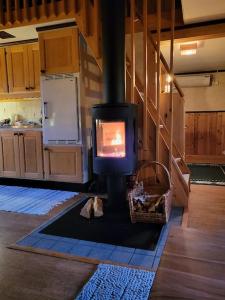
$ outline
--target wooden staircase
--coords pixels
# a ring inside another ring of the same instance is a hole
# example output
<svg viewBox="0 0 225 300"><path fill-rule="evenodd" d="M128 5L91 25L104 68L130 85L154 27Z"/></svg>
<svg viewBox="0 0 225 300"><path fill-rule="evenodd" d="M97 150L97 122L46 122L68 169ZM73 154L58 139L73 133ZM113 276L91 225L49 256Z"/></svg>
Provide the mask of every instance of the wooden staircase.
<svg viewBox="0 0 225 300"><path fill-rule="evenodd" d="M184 132L184 124L175 124L176 120L173 112L178 108L174 104L175 95L173 91L176 90L177 94L181 100L180 102L183 106L183 94L173 74L173 52L175 13L175 0L170 0L171 20L171 40L170 67L167 63L160 50L161 16L161 0L156 1L155 22L156 34L152 34L148 19L149 4L147 0L138 1L132 0L127 0L127 26L126 31L130 38L129 46L127 45L126 61L127 93L127 99L133 103L138 103L143 113L143 134L139 138L143 146L139 159L150 159L149 154L150 149L149 138L149 119L154 127L156 134L155 138L156 150L154 159L158 160L166 164L170 171L174 187L175 199L174 205L187 206L190 189L190 172L184 160L184 147L176 145L179 141L174 131L178 125ZM0 1L0 29L21 26L64 19L75 18L77 24L79 29L93 53L100 68L102 67L101 52L101 29L99 0L41 0L37 1L33 0L28 1L10 0ZM138 74L135 53L137 46L135 43L137 22L138 24L138 31L141 32L143 40L143 49L141 57L143 68L142 75ZM160 104L163 97L168 97L169 108L166 114L169 115L169 124L165 123L161 110ZM169 92L162 94L162 83L163 79L166 75L170 75ZM160 152L163 147L166 149L166 157L161 157ZM148 67L149 62L153 66L155 73L151 73Z"/></svg>

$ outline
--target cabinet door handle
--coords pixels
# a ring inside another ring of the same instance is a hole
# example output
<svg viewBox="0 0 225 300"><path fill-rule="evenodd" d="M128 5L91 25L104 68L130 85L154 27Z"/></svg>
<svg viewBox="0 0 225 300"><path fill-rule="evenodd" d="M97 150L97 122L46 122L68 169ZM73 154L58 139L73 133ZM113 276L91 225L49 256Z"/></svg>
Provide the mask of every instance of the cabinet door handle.
<svg viewBox="0 0 225 300"><path fill-rule="evenodd" d="M19 136L23 136L24 134L23 133L19 133Z"/></svg>
<svg viewBox="0 0 225 300"><path fill-rule="evenodd" d="M48 103L46 102L42 103L44 104L43 109L44 119L48 119Z"/></svg>
<svg viewBox="0 0 225 300"><path fill-rule="evenodd" d="M30 87L25 87L26 90L30 90Z"/></svg>
<svg viewBox="0 0 225 300"><path fill-rule="evenodd" d="M46 73L46 70L42 69L40 72L43 74Z"/></svg>
<svg viewBox="0 0 225 300"><path fill-rule="evenodd" d="M32 86L32 87L29 88L32 90L34 90L36 88Z"/></svg>
<svg viewBox="0 0 225 300"><path fill-rule="evenodd" d="M18 133L16 132L15 131L14 136L18 136Z"/></svg>
<svg viewBox="0 0 225 300"><path fill-rule="evenodd" d="M50 150L46 147L45 146L44 151L48 151Z"/></svg>

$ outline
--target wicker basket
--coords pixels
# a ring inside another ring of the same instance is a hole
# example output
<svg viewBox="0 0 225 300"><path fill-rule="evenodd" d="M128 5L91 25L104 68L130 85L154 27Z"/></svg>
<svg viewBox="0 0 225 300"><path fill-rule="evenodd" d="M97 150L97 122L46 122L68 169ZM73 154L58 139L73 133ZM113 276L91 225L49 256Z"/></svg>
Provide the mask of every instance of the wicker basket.
<svg viewBox="0 0 225 300"><path fill-rule="evenodd" d="M164 223L168 222L170 214L171 209L172 195L172 186L171 182L170 175L166 167L162 164L158 162L147 162L142 165L142 167L137 173L135 184L135 186L128 194L128 198L130 210L131 223L141 222L148 223ZM139 180L140 172L142 168L156 165L162 168L166 175L168 180L168 187L160 185L152 186L154 185L149 185L144 188L144 192L150 192L150 195L156 194L160 197L164 198L163 213L151 212L140 212L135 210L133 203L134 197L140 193L143 188Z"/></svg>

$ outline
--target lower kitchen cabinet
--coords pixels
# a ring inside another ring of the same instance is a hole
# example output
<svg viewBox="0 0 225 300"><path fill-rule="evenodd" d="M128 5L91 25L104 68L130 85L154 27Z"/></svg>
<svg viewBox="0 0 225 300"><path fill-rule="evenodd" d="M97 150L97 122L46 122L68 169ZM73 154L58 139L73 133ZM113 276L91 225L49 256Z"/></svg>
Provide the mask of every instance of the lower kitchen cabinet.
<svg viewBox="0 0 225 300"><path fill-rule="evenodd" d="M26 131L28 132L23 132L19 133L19 151L20 171L20 175L22 178L37 179L42 179L43 177L43 169L42 140L42 136L40 132L30 131Z"/></svg>
<svg viewBox="0 0 225 300"><path fill-rule="evenodd" d="M19 155L19 146L18 141L19 137L18 136L15 132L11 131L7 131L5 132L0 132L0 175L3 177L18 177L20 176Z"/></svg>
<svg viewBox="0 0 225 300"><path fill-rule="evenodd" d="M43 166L42 143L42 136L41 132L35 131L19 131L17 132L8 130L3 132L3 129L0 133L0 176L5 177L21 178L34 179L43 179Z"/></svg>
<svg viewBox="0 0 225 300"><path fill-rule="evenodd" d="M44 148L44 167L45 179L48 180L67 182L73 182L82 183L82 148L78 146L49 146Z"/></svg>

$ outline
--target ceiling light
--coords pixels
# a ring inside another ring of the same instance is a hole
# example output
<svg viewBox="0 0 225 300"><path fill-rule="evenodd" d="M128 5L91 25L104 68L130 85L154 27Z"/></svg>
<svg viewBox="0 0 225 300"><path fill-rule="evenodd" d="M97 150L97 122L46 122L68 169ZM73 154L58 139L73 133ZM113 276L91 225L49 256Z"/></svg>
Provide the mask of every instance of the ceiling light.
<svg viewBox="0 0 225 300"><path fill-rule="evenodd" d="M195 43L191 43L181 44L180 47L180 52L182 56L187 55L185 56L194 55L197 53L197 42L193 42Z"/></svg>

